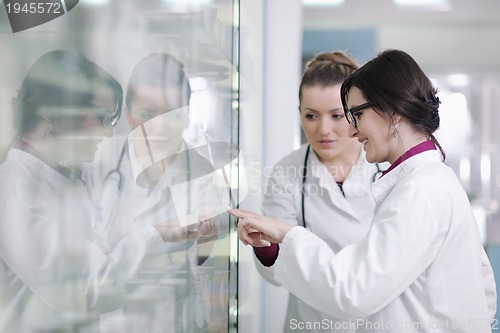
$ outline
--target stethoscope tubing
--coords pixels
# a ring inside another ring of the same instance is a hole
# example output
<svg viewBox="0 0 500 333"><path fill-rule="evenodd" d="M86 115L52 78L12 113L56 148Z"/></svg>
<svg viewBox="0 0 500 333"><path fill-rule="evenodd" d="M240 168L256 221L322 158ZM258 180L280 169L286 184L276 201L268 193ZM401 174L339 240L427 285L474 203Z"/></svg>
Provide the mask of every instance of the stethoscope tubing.
<svg viewBox="0 0 500 333"><path fill-rule="evenodd" d="M127 150L127 142L125 142L121 151L120 156L116 165L115 168L109 171L104 178L103 185L107 183L108 179L110 179L112 175L116 173L118 176L118 184L117 189L119 193L123 190L124 182L124 178L123 174L120 169L122 165L123 159ZM186 165L188 172L188 211L191 211L191 161L187 147L187 143L183 140L184 147L186 154ZM120 193L115 200L117 200L114 204L114 209L112 210L112 214L109 218L109 220L106 224L106 228L109 228L109 225L113 219L113 218L121 197Z"/></svg>
<svg viewBox="0 0 500 333"><path fill-rule="evenodd" d="M307 178L307 166L310 152L311 148L311 145L309 144L306 150L305 157L304 159L301 177L302 177L301 192L301 204L302 224L305 229L306 228L305 211L305 186Z"/></svg>
<svg viewBox="0 0 500 333"><path fill-rule="evenodd" d="M305 229L306 227L305 210L305 186L307 179L307 170L309 157L311 149L310 143L307 147L304 159L303 166L301 174L301 209L302 225ZM377 170L374 174L372 178L372 182L375 182L377 175L382 173L383 172L380 168L379 164L375 163Z"/></svg>

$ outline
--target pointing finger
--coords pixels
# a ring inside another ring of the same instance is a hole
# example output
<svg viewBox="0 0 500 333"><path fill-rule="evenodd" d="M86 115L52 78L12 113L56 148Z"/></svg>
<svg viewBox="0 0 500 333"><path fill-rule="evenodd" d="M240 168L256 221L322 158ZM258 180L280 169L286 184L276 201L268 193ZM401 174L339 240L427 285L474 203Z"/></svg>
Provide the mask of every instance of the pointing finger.
<svg viewBox="0 0 500 333"><path fill-rule="evenodd" d="M248 211L246 211L239 209L228 208L227 211L232 215L241 219L242 219L255 216L255 214Z"/></svg>

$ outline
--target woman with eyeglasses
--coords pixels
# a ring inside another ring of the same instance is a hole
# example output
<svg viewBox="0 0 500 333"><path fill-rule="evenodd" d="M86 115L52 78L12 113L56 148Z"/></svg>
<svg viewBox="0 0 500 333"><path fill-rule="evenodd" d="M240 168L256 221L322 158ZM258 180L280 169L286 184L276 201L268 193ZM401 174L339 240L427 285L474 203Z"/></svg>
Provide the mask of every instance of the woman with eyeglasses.
<svg viewBox="0 0 500 333"><path fill-rule="evenodd" d="M238 233L242 242L257 247L268 247L270 243L280 243L280 254L273 265L276 279L292 293L314 308L352 324L360 332L491 332L496 308L496 290L491 266L482 245L469 200L454 172L442 162L446 155L433 134L439 126L439 100L436 96L437 90L412 57L400 50L386 50L356 71L341 86L342 105L350 125L348 134L362 143L368 161L372 163L388 161L391 165L373 185L372 189L376 204L374 217L366 237L338 251L332 250L325 242L308 230L250 212L233 209L229 212L241 219L238 225Z"/></svg>
<svg viewBox="0 0 500 333"><path fill-rule="evenodd" d="M64 50L55 50L42 55L30 68L13 102L14 116L17 137L0 169L0 332L99 332L99 315L128 303L147 292L162 296L157 290L143 290L127 284L144 262L162 252L169 234L162 224L146 227L131 233L119 242L107 253L94 241L91 229L92 210L85 196L85 184L81 179L82 164L93 160L97 145L106 136L110 136L120 114L123 95L121 85L99 66L77 53Z"/></svg>
<svg viewBox="0 0 500 333"><path fill-rule="evenodd" d="M287 222L290 226L302 226L319 237L335 252L365 236L368 231L373 215L375 205L371 191L372 180L377 172L376 164L367 163L361 143L348 136L349 124L345 118L340 95L340 87L344 80L358 68L357 64L347 53L337 51L320 53L308 61L302 76L299 92L299 110L302 128L307 139L307 143L297 150L289 154L275 165L268 181L263 202L263 214L272 218ZM310 306L298 296L292 293L288 296L288 307L283 332L355 332L352 328L347 327L335 329L309 327L301 323L340 322L336 318ZM268 282L279 286L280 282L276 278L273 264L278 256L279 244L274 244L268 248L255 247L256 263L259 272Z"/></svg>

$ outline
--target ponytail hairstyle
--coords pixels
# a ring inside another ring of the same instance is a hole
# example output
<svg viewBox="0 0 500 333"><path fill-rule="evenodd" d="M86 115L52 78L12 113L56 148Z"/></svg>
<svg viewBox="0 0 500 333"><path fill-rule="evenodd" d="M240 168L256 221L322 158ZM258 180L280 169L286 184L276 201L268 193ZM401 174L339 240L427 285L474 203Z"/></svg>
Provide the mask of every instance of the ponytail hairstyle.
<svg viewBox="0 0 500 333"><path fill-rule="evenodd" d="M128 83L126 97L126 104L129 111L131 110L131 104L137 93L136 88L143 85L164 90L171 87L175 87L179 89L179 95L174 97L172 109L176 109L184 106L188 106L191 96L191 89L186 72L184 64L171 54L155 52L147 55L141 59L133 68Z"/></svg>
<svg viewBox="0 0 500 333"><path fill-rule="evenodd" d="M305 87L317 86L328 87L344 83L342 82L357 69L358 65L350 56L343 52L339 51L333 52L323 52L318 54L306 63L299 89L299 103L302 99L302 89Z"/></svg>

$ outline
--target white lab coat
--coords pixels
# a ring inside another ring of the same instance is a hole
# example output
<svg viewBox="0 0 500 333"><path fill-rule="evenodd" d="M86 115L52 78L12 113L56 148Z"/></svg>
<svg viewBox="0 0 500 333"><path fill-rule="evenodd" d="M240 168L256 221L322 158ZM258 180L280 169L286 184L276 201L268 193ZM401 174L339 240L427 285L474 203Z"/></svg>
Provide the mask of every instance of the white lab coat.
<svg viewBox="0 0 500 333"><path fill-rule="evenodd" d="M150 188L144 188L137 185L134 179L128 149L126 149L119 170L122 176L122 188L118 191L116 184L110 184L106 178L109 172L117 168L118 160L124 146L128 144L126 138L118 136L104 140L93 163L85 168L84 177L94 205L103 208L116 206L108 226L103 228L95 228L95 237L104 249L111 249L129 234L146 226L177 219L177 213L184 214L194 193L184 193L182 203L185 207L174 207L169 184L188 182L190 169L205 167L199 159L194 160L192 153L188 164L184 153L179 154L169 167L173 172L165 172L160 180ZM165 286L168 290L169 296L159 300L135 302L101 317L101 333L113 333L125 330L129 333L137 332L160 333L195 332L204 326L203 309L199 308L201 300L197 296L193 270L197 264L197 252L194 240L175 242L166 242L164 246L169 247L169 252L148 261L144 266L137 283L148 283L147 276L160 274L170 278L162 280L172 282ZM195 192L196 188L187 187L189 192ZM105 198L102 193L108 193ZM114 188L114 193L109 193Z"/></svg>
<svg viewBox="0 0 500 333"><path fill-rule="evenodd" d="M82 177L87 184L86 188L91 199L93 210L96 214L105 211L102 216L103 222L98 216L94 217L95 223L93 232L97 242L108 251L133 231L142 228L146 225L154 225L159 223L177 219L176 210L169 197L168 185L174 181L181 182L188 177L184 159L182 153L174 162L177 170L175 175L168 174L150 189L136 185L127 148L125 151L121 163L118 167L118 161L123 149L128 144L126 135L104 139L100 145L95 159L92 163L85 165ZM169 242L164 245L170 247L170 252L183 251L187 250L194 245L194 241L185 241L183 242ZM121 173L121 188L118 188L116 170ZM115 172L113 176L108 176L111 171ZM112 212L107 211L110 207Z"/></svg>
<svg viewBox="0 0 500 333"><path fill-rule="evenodd" d="M412 156L373 184L373 191L377 205L374 218L367 237L336 252L315 235L299 227L292 228L284 238L278 258L274 266L276 279L298 297L315 308L354 324L360 332L433 332L476 333L491 332L490 323L496 311L496 290L491 266L482 247L476 223L466 194L453 171L442 162L438 151L432 150Z"/></svg>
<svg viewBox="0 0 500 333"><path fill-rule="evenodd" d="M136 273L146 259L164 251L164 241L155 228L147 227L130 234L115 246L107 256L92 240L90 219L85 202L85 193L82 181L68 179L32 155L17 149L11 149L6 160L0 167L0 332L19 332L26 333L66 329L76 329L86 325L95 329L99 314L121 306L127 303L135 287L125 288L124 283ZM141 293L148 292L142 288Z"/></svg>
<svg viewBox="0 0 500 333"><path fill-rule="evenodd" d="M306 184L305 215L307 229L317 235L335 252L354 242L359 240L367 234L373 215L375 204L371 190L372 182L377 170L376 165L370 164L366 161L364 150L361 150L358 160L353 166L342 185L345 197L328 170L318 159L312 148L309 155ZM275 165L267 183L263 206L264 215L296 225L303 225L302 218L301 197L302 173L307 146L305 145L284 158ZM289 297L287 313L284 328L284 332L355 332L350 328L334 330L320 326L323 321L328 322L337 320L323 312L313 308L292 293ZM256 263L258 270L265 279L275 285L280 285L278 280L274 276L274 267L265 267L256 259ZM319 325L317 330L306 325Z"/></svg>

